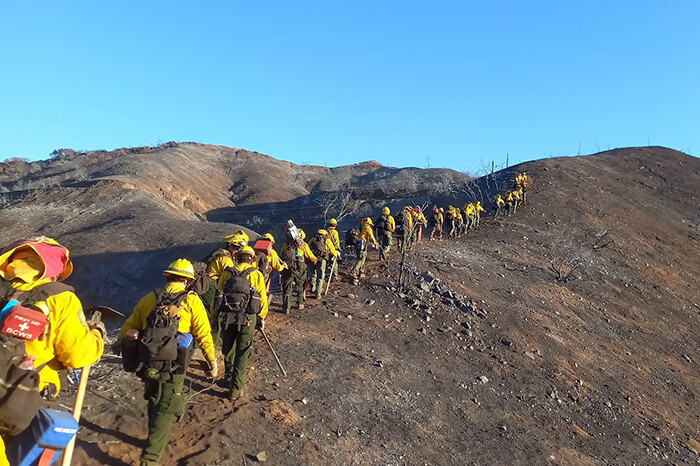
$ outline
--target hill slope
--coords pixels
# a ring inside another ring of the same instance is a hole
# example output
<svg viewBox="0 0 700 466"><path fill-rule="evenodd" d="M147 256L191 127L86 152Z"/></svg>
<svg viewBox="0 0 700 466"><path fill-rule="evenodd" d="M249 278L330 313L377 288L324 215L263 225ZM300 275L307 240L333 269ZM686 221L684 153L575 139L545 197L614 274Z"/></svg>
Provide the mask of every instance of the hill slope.
<svg viewBox="0 0 700 466"><path fill-rule="evenodd" d="M700 160L664 148L631 148L585 157L551 159L524 164L534 181L529 204L508 218L485 222L481 229L457 240L419 243L410 254L411 287L398 294L386 272L396 275L397 257L384 269L372 253L367 280L355 287L346 282L338 283L328 297L288 316L275 313L280 297L275 297L268 331L290 375L282 379L262 341L257 339L247 396L233 407L221 398L222 388L209 388L196 370L189 393L190 409L174 434L166 461L181 464L241 464L262 449L273 464L690 464L698 462L700 373L699 225ZM119 361L108 356L98 365L95 386L103 389L89 393L85 428L79 436L79 460L85 464L131 464L136 460L146 428L138 381L115 370ZM582 263L567 281L560 281L550 267L557 258Z"/></svg>
<svg viewBox="0 0 700 466"><path fill-rule="evenodd" d="M317 198L329 189L353 194L358 200L370 198L379 187L399 197L407 190L423 194L440 190L446 184L464 183L468 176L452 170L397 169L370 162L334 168L297 165L247 150L192 143L168 143L157 147L80 153L70 150L57 150L51 160L29 163L17 160L0 164L0 244L7 244L18 237L42 234L59 238L71 250L76 262L76 272L69 282L79 289L86 304L108 302L118 309L130 309L144 288L157 286L161 271L170 261L183 256L201 260L218 245L223 237L241 227L236 220L253 230L273 228L271 215L263 224L248 221L255 215L246 213L224 224L205 220L217 210L248 206L258 210L258 218L269 216L270 205L289 203L273 230L277 235L288 218L297 218L302 211L315 225L324 220L318 206L312 202L309 210L309 198Z"/></svg>

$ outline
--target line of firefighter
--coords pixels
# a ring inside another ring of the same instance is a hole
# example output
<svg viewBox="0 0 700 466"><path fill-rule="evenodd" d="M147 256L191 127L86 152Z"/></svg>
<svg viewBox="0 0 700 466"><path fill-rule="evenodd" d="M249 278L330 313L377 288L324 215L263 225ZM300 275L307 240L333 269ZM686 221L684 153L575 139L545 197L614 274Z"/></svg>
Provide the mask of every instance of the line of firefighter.
<svg viewBox="0 0 700 466"><path fill-rule="evenodd" d="M226 373L219 383L228 389L227 397L233 401L242 395L255 330L264 330L268 309L268 294L272 270L280 273L283 284L283 312L290 312L295 286L297 290L297 307L303 310L306 281L313 297L322 296L326 272L337 275L341 246L335 218L308 242L300 229L301 240L287 239L279 257L272 247L276 239L269 233L261 237L270 244L263 255L248 245L249 236L241 230L225 238L226 247L216 251L203 263L193 263L186 259L175 260L163 271L165 286L144 296L124 324L113 347L116 353L123 353L124 368L138 374L145 382L144 398L148 401L148 438L140 459L143 465L159 464L168 443L173 424L185 412L184 381L196 339L207 362L207 374L212 380L217 378L216 341L221 337ZM18 241L0 252L0 300L3 323L14 312L24 320L26 311L44 318L43 333L16 345L11 335L0 334L3 344L0 350L17 352L7 355L8 365L0 367L0 377L6 382L15 382L19 388L5 391L0 410L0 466L19 461L11 453L5 454L5 439L10 445L37 419L42 397L55 398L60 390L59 371L66 367L81 368L95 363L103 354L105 331L103 324L87 322L79 300L71 288L61 283L73 270L68 250L51 238L39 237ZM405 206L395 220L385 207L375 226L370 218L363 219L357 242L346 236L346 247L355 247L357 260L350 275L359 278L365 263L369 243L380 249L380 259L384 260L391 249L395 235L400 247L409 247L419 239L418 226L439 225L431 230L431 239L444 237L442 209L435 209L430 223L418 207ZM465 205L463 209L448 208L449 237L453 237L479 225L482 206L477 202ZM520 173L515 180L513 190L496 196L496 215L514 212L520 202L525 202L528 182L526 173ZM28 379L24 374L36 371L37 377ZM22 386L31 381L37 386Z"/></svg>

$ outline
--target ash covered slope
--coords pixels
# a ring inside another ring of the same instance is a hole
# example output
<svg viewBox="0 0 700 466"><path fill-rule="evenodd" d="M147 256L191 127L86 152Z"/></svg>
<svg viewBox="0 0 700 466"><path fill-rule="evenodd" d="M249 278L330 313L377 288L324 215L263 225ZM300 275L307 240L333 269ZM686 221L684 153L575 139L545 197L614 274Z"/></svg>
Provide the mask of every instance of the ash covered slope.
<svg viewBox="0 0 700 466"><path fill-rule="evenodd" d="M239 205L284 202L308 195L312 191L383 187L395 191L405 190L409 178L413 188L426 187L445 179L464 180L466 176L453 170L439 169L401 169L386 167L374 161L332 168L309 165L298 165L246 150L198 143L166 143L161 146L80 153L70 150L57 151L54 160L29 163L18 161L0 164L0 191L11 191L73 185L82 181L121 183L152 196L177 215L184 218L195 219L214 209Z"/></svg>
<svg viewBox="0 0 700 466"><path fill-rule="evenodd" d="M210 210L242 204L286 202L322 189L370 189L378 184L398 190L404 189L406 174L421 186L429 186L445 178L464 179L466 175L450 170L428 170L425 175L417 175L424 170L386 168L375 162L367 162L330 169L325 167L297 165L254 152L226 147L193 143L169 143L154 147L80 153L69 150L56 151L52 160L29 163L17 160L0 164L0 244L7 244L18 237L42 234L57 238L70 248L76 261L76 272L69 282L77 287L86 304L108 303L127 312L146 289L157 286L161 268L177 257L202 259L228 234L241 227L232 222L222 224L203 221Z"/></svg>
<svg viewBox="0 0 700 466"><path fill-rule="evenodd" d="M270 313L268 331L290 376L281 378L261 340L257 340L247 397L233 408L220 398L219 387L197 395L202 386L196 372L190 410L174 432L166 463L236 464L264 449L273 464L578 464L692 464L698 461L700 373L699 224L700 161L675 151L653 147L618 150L587 157L558 158L522 164L533 180L529 203L511 217L487 222L478 230L459 240L420 243L411 253L411 285L405 293L396 293L374 253L370 255L368 278L357 287L340 282L326 299L288 315ZM80 434L78 458L84 464L135 462L146 430L139 385L128 375L104 399L89 393L86 426ZM560 282L549 266L557 258L582 262L567 282ZM107 374L117 363L107 357L98 369ZM388 272L397 272L397 257L391 257Z"/></svg>

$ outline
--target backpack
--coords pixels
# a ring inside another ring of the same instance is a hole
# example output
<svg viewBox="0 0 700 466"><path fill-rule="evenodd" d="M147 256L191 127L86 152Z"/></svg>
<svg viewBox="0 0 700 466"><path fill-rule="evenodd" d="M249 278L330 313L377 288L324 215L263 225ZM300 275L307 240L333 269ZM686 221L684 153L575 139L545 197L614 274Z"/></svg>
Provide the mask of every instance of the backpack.
<svg viewBox="0 0 700 466"><path fill-rule="evenodd" d="M8 281L0 279L0 305L2 320L2 330L0 334L0 434L4 436L15 436L27 428L37 414L43 403L41 393L39 371L44 367L30 368L32 364L26 352L25 341L32 341L42 336L48 329L48 315L34 308L22 306L38 302L65 291L74 291L69 286L54 282L39 286L27 292L19 292L13 289Z"/></svg>
<svg viewBox="0 0 700 466"><path fill-rule="evenodd" d="M232 314L257 314L260 308L260 296L250 283L249 278L250 274L258 269L254 267L251 267L243 271L239 271L234 268L226 269L232 275L226 282L221 292L221 303L218 312Z"/></svg>
<svg viewBox="0 0 700 466"><path fill-rule="evenodd" d="M212 286L216 286L216 281L207 275L206 276L207 262L194 261L192 262L195 272L196 280L190 285L189 289L196 293L201 298ZM217 257L224 255L220 254Z"/></svg>
<svg viewBox="0 0 700 466"><path fill-rule="evenodd" d="M154 290L156 297L156 306L146 318L146 326L141 332L139 343L138 360L142 365L139 375L143 378L153 380L163 379L164 375L173 373L173 363L177 360L178 352L177 336L180 322L179 308L191 291L186 290L176 294L168 293L163 289Z"/></svg>
<svg viewBox="0 0 700 466"><path fill-rule="evenodd" d="M345 239L346 247L356 247L357 242L360 238L360 230L356 228L354 228L347 231Z"/></svg>
<svg viewBox="0 0 700 466"><path fill-rule="evenodd" d="M316 236L313 241L309 243L310 251L320 260L328 260L328 255L327 246L324 238Z"/></svg>
<svg viewBox="0 0 700 466"><path fill-rule="evenodd" d="M304 260L303 256L299 256L297 252L297 247L295 242L287 243L288 247L283 249L280 258L284 263L286 263L291 273L303 272L306 268L306 264Z"/></svg>
<svg viewBox="0 0 700 466"><path fill-rule="evenodd" d="M272 272L272 266L270 262L269 257L264 253L260 251L256 251L257 267L266 279L269 277Z"/></svg>
<svg viewBox="0 0 700 466"><path fill-rule="evenodd" d="M405 227L404 224L404 212L400 211L395 218L396 230L399 231L403 231Z"/></svg>

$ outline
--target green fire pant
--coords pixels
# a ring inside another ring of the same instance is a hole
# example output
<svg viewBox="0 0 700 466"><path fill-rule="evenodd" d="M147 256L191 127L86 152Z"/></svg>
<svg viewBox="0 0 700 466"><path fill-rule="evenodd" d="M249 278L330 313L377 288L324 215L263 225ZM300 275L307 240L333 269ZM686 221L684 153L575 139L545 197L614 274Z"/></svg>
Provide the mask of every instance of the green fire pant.
<svg viewBox="0 0 700 466"><path fill-rule="evenodd" d="M304 287L307 277L307 273L306 269L304 271L292 273L287 270L282 272L283 288L283 309L287 311L291 309L293 295L295 284L298 290L297 305L302 304L304 300Z"/></svg>
<svg viewBox="0 0 700 466"><path fill-rule="evenodd" d="M200 296L204 306L205 310L207 311L212 329L217 328L218 330L218 325L214 325L214 320L216 317L214 314L213 309L216 291L216 284L212 284L209 288L205 293ZM212 335L215 346L218 344L220 331L212 331Z"/></svg>
<svg viewBox="0 0 700 466"><path fill-rule="evenodd" d="M184 414L186 402L182 392L185 378L185 374L174 374L170 382L165 383L159 382L146 382L144 398L148 401L148 438L141 456L141 465L159 464L167 446L175 420Z"/></svg>
<svg viewBox="0 0 700 466"><path fill-rule="evenodd" d="M456 234L457 230L456 231L457 225L456 227L456 222L452 221L450 221L450 230L448 234L448 235L450 238L454 238Z"/></svg>
<svg viewBox="0 0 700 466"><path fill-rule="evenodd" d="M357 261L353 268L353 274L357 275L363 270L367 257L368 251L366 247L360 251L356 251L356 255Z"/></svg>
<svg viewBox="0 0 700 466"><path fill-rule="evenodd" d="M248 314L248 325L239 327L235 322L231 324L222 330L222 353L224 354L225 366L225 379L229 385L229 397L233 399L241 396L246 380L246 372L252 352L252 344L255 333L255 329L258 317L254 314Z"/></svg>
<svg viewBox="0 0 700 466"><path fill-rule="evenodd" d="M392 232L388 231L379 233L378 238L379 246L380 244L380 249L385 256L389 251L393 244L393 237Z"/></svg>
<svg viewBox="0 0 700 466"><path fill-rule="evenodd" d="M327 262L325 259L319 259L315 265L311 265L309 269L309 289L312 294L317 295L323 292Z"/></svg>

